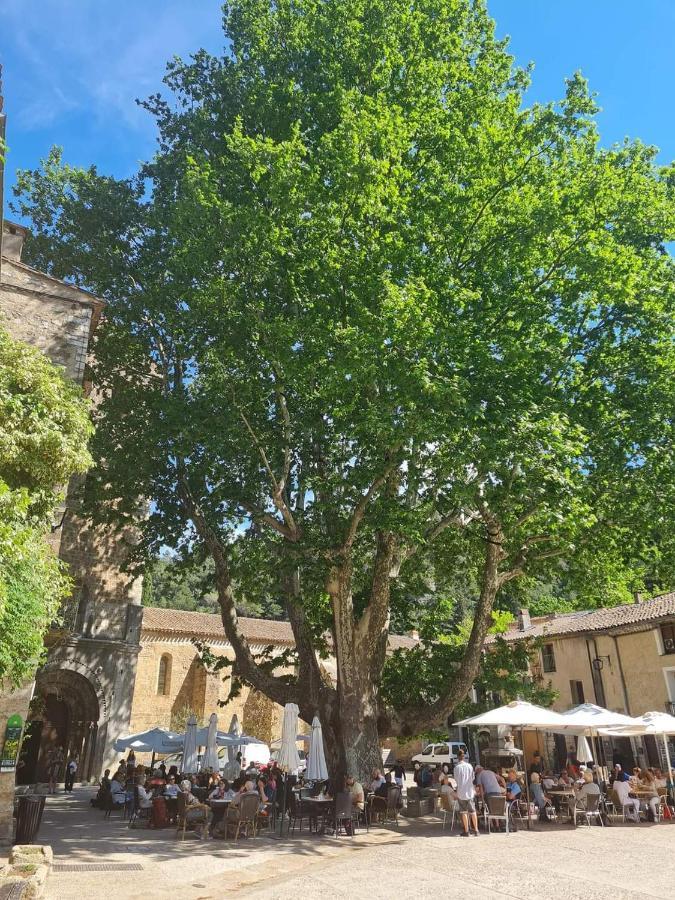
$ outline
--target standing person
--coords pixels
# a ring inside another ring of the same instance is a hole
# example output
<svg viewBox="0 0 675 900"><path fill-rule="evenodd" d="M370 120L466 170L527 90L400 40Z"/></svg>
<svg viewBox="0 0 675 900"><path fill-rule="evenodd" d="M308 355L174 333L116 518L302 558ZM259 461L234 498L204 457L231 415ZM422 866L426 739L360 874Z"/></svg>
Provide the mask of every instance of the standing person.
<svg viewBox="0 0 675 900"><path fill-rule="evenodd" d="M49 784L48 791L52 794L56 792L56 786L64 759L64 752L62 746L57 746L49 751L47 758L47 772Z"/></svg>
<svg viewBox="0 0 675 900"><path fill-rule="evenodd" d="M66 768L65 781L65 792L72 792L73 790L75 778L78 766L78 758L77 754L71 754Z"/></svg>
<svg viewBox="0 0 675 900"><path fill-rule="evenodd" d="M397 761L391 771L393 773L394 779L396 783L399 787L403 788L405 779L405 770L403 766L400 761Z"/></svg>
<svg viewBox="0 0 675 900"><path fill-rule="evenodd" d="M474 786L474 773L473 766L464 759L465 753L460 748L457 753L457 762L455 766L453 775L457 786L456 790L463 827L462 836L469 836L469 816L471 822L473 834L478 835L478 824L474 798L475 791Z"/></svg>
<svg viewBox="0 0 675 900"><path fill-rule="evenodd" d="M535 751L533 755L532 762L529 768L528 773L530 775L537 773L540 777L543 773L543 766L541 756L539 751Z"/></svg>

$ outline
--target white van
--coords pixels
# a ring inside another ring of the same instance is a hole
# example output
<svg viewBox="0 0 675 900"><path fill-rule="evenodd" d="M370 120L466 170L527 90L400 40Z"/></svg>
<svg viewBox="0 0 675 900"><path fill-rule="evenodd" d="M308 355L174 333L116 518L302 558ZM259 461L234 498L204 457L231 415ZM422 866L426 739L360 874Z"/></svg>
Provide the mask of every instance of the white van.
<svg viewBox="0 0 675 900"><path fill-rule="evenodd" d="M457 760L457 754L460 749L464 751L465 758L468 762L468 751L464 742L446 741L429 744L419 753L412 757L412 763L429 764L439 766L447 764L452 768Z"/></svg>

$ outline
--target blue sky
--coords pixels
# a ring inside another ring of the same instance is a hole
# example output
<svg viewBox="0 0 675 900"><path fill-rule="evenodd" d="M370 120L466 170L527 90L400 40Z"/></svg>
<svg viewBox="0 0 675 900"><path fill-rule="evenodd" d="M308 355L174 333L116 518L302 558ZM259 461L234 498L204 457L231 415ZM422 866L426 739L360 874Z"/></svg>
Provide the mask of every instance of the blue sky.
<svg viewBox="0 0 675 900"><path fill-rule="evenodd" d="M128 175L154 151L153 121L133 101L160 89L164 63L173 55L185 56L201 46L218 53L223 46L219 0L0 0L0 60L4 67L5 108L8 115L8 146L6 187L12 186L15 168L34 167L54 143L64 147L66 161L76 165L96 164L100 170L120 176ZM536 62L531 98L542 101L561 96L564 77L581 68L599 96L603 142L621 141L625 135L636 136L661 148L661 161L675 160L675 118L673 112L675 0L487 0L501 35L510 35L515 56L520 63Z"/></svg>

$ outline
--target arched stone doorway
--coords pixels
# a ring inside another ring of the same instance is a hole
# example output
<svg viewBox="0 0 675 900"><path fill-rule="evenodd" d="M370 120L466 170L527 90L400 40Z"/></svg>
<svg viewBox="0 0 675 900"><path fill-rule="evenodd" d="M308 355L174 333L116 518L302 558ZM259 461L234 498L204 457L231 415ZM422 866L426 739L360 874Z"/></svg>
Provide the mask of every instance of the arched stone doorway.
<svg viewBox="0 0 675 900"><path fill-rule="evenodd" d="M75 669L63 668L48 664L37 673L34 697L31 707L31 718L22 749L21 759L23 764L17 774L20 783L28 784L47 780L46 767L47 755L52 747L62 746L66 758L75 752L79 758L77 780L87 780L94 774L98 774L97 743L104 713L96 688L86 676ZM64 778L61 772L58 779Z"/></svg>

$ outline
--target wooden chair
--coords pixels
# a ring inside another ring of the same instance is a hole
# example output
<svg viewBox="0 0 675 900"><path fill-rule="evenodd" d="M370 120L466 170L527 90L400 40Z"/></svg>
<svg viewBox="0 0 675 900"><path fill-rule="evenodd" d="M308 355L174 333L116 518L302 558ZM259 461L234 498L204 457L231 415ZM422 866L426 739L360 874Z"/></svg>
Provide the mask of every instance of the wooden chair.
<svg viewBox="0 0 675 900"><path fill-rule="evenodd" d="M176 822L177 832L181 830L181 840L184 840L187 823L186 814L187 809L186 798L186 793L182 791L177 795L177 801Z"/></svg>
<svg viewBox="0 0 675 900"><path fill-rule="evenodd" d="M250 792L242 795L238 805L229 807L225 818L226 830L226 837L229 837L230 830L234 831L233 838L235 842L243 831L247 838L251 832L255 838L257 831L257 819L260 802L260 797L257 792Z"/></svg>

